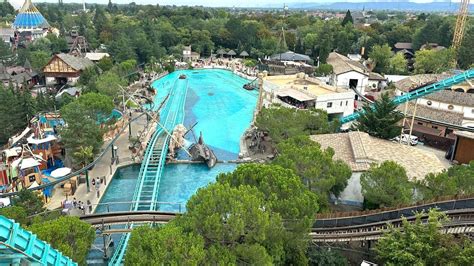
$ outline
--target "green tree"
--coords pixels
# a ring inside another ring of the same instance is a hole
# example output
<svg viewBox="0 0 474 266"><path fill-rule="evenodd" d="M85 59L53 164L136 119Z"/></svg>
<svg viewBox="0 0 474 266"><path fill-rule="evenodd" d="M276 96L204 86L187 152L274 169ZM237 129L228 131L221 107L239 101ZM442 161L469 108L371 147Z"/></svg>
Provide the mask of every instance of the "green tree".
<svg viewBox="0 0 474 266"><path fill-rule="evenodd" d="M333 73L333 69L332 65L328 64L321 64L320 66L316 68L315 73L318 76L327 76Z"/></svg>
<svg viewBox="0 0 474 266"><path fill-rule="evenodd" d="M353 24L354 23L350 10L347 10L346 14L342 22L343 27L344 26L349 23Z"/></svg>
<svg viewBox="0 0 474 266"><path fill-rule="evenodd" d="M326 150L321 150L319 144L313 141L307 136L299 136L285 140L277 145L278 155L272 163L292 170L298 175L303 183L307 186L309 190L316 192L319 196L321 208L327 208L329 196L332 192L337 198L347 185L347 182L351 175L351 171L348 165L341 161L333 161L334 152L330 147Z"/></svg>
<svg viewBox="0 0 474 266"><path fill-rule="evenodd" d="M104 57L98 61L97 65L101 70L105 72L111 70L113 66L113 62L111 58L111 57L106 56L108 57Z"/></svg>
<svg viewBox="0 0 474 266"><path fill-rule="evenodd" d="M4 17L11 16L15 15L15 10L13 6L8 2L10 1L2 1L4 2L0 3L0 17Z"/></svg>
<svg viewBox="0 0 474 266"><path fill-rule="evenodd" d="M270 211L265 206L264 195L254 187L246 186L232 187L228 184L216 183L198 191L187 203L187 213L177 219L178 225L183 226L186 231L201 235L204 240L207 253L206 262L210 264L235 264L240 261L250 264L267 265L281 262L284 254L281 235L283 231L281 216Z"/></svg>
<svg viewBox="0 0 474 266"><path fill-rule="evenodd" d="M375 101L374 105L367 105L363 107L363 111L361 115L353 126L353 128L362 131L366 132L371 135L377 137L385 139L391 139L397 136L400 132L401 128L398 124L402 117L402 115L396 111L397 104L393 103L388 94L389 93L384 93L379 100Z"/></svg>
<svg viewBox="0 0 474 266"><path fill-rule="evenodd" d="M415 64L414 62L415 73L419 74L432 73L441 73L450 69L453 68L453 64L455 56L454 51L455 50L451 49L445 49L437 51L438 50L422 50L415 52Z"/></svg>
<svg viewBox="0 0 474 266"><path fill-rule="evenodd" d="M404 56L403 53L396 53L390 58L389 63L389 69L390 69L388 73L393 74L402 75L407 73L407 60Z"/></svg>
<svg viewBox="0 0 474 266"><path fill-rule="evenodd" d="M365 206L371 209L381 207L391 207L403 204L407 204L412 201L413 185L408 179L405 169L394 161L385 161L379 165L373 164L368 171L362 174L361 179L362 193L364 197Z"/></svg>
<svg viewBox="0 0 474 266"><path fill-rule="evenodd" d="M174 265L199 265L204 263L206 254L204 248L204 239L197 234L183 232L183 229L172 222L166 226L155 228L151 228L147 226L142 226L133 230L129 241L125 259L125 265L151 265L163 263Z"/></svg>
<svg viewBox="0 0 474 266"><path fill-rule="evenodd" d="M26 189L22 189L13 200L13 205L16 206L23 208L26 212L28 216L29 216L40 213L44 211L44 206L43 202L36 192L31 190Z"/></svg>
<svg viewBox="0 0 474 266"><path fill-rule="evenodd" d="M461 45L458 50L457 55L457 59L459 66L463 69L468 69L473 67L474 63L474 49L472 49L472 45L474 42L474 25L471 25L466 31L462 41Z"/></svg>
<svg viewBox="0 0 474 266"><path fill-rule="evenodd" d="M377 258L387 265L470 265L474 259L474 244L470 241L460 241L455 239L452 235L444 234L439 230L440 226L448 221L446 215L435 210L428 211L428 220L426 224L422 219L422 213L418 214L414 223L408 222L406 218L403 218L403 225L400 229L392 227L378 241L374 249L377 254Z"/></svg>
<svg viewBox="0 0 474 266"><path fill-rule="evenodd" d="M48 63L51 58L50 54L49 53L44 51L38 50L39 51L34 51L30 53L30 61L33 68L34 69L38 71L42 71L42 68Z"/></svg>
<svg viewBox="0 0 474 266"><path fill-rule="evenodd" d="M82 221L77 217L65 216L54 220L41 223L36 223L29 227L28 229L38 236L38 238L47 242L54 248L57 249L67 256L81 265L86 265L86 256L95 238L95 230L87 223Z"/></svg>
<svg viewBox="0 0 474 266"><path fill-rule="evenodd" d="M327 113L324 111L319 109L303 110L299 110L291 108L277 107L263 108L256 118L256 127L262 131L268 132L271 137L273 142L277 144L282 141L291 137L303 135L322 134L335 132L339 125L338 122L329 122Z"/></svg>
<svg viewBox="0 0 474 266"><path fill-rule="evenodd" d="M306 188L292 171L279 166L258 164L245 164L238 167L234 172L221 174L217 178L217 182L225 184L229 184L233 187L250 186L259 190L264 196L266 202L265 206L269 211L277 213L285 220L285 231L282 235L283 239L285 254L283 259L285 264L303 264L307 263L305 252L308 246L309 241L308 234L314 219L314 214L318 211L317 196Z"/></svg>
<svg viewBox="0 0 474 266"><path fill-rule="evenodd" d="M106 95L112 98L113 99L117 98L120 93L122 92L120 87L122 86L122 87L126 85L126 82L115 73L110 71L99 76L96 82L96 86L99 93Z"/></svg>
<svg viewBox="0 0 474 266"><path fill-rule="evenodd" d="M438 197L456 195L470 195L474 193L474 160L467 165L456 165L440 173L429 173L424 179L417 182L417 187L425 200L434 199Z"/></svg>
<svg viewBox="0 0 474 266"><path fill-rule="evenodd" d="M19 206L10 206L6 207L0 208L0 215L2 215L10 219L16 220L14 221L22 225L26 225L28 221L27 216L28 216L27 212L23 207Z"/></svg>
<svg viewBox="0 0 474 266"><path fill-rule="evenodd" d="M308 250L309 264L315 266L344 266L349 265L347 259L342 255L338 252L330 249L322 248L314 246L310 246L312 247Z"/></svg>
<svg viewBox="0 0 474 266"><path fill-rule="evenodd" d="M82 147L84 146L79 146L78 151L74 152L74 157L78 159L82 165L84 167L90 163L91 163L94 157L93 148L92 146Z"/></svg>
<svg viewBox="0 0 474 266"><path fill-rule="evenodd" d="M372 47L372 51L369 53L369 57L375 62L375 71L378 72L383 73L387 73L389 70L390 63L390 59L392 56L392 52L388 44L383 44L385 45L376 45Z"/></svg>

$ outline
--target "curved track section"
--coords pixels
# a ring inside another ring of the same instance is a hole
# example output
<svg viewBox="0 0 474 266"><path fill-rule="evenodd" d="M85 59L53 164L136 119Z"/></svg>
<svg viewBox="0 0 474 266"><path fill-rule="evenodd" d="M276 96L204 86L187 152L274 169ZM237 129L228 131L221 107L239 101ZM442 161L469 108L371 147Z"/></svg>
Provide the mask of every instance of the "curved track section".
<svg viewBox="0 0 474 266"><path fill-rule="evenodd" d="M474 78L474 69L470 69L462 73L440 81L438 82L427 85L419 89L412 91L401 96L396 97L393 102L398 105L424 96L450 87L456 84L458 84L470 79ZM364 111L360 111L344 117L340 121L342 124L350 122L355 120L359 118Z"/></svg>

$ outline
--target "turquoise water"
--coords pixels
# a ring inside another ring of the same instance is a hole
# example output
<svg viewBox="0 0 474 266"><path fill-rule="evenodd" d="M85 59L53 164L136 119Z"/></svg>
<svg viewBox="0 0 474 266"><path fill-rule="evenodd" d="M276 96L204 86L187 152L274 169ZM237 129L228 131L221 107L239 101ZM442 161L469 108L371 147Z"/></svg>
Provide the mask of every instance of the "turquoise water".
<svg viewBox="0 0 474 266"><path fill-rule="evenodd" d="M154 109L156 110L160 104L166 97L181 73L187 76L189 86L185 106L184 125L189 129L195 122L199 123L193 128L197 138L201 131L205 141L215 152L219 160L230 160L238 158L240 138L251 122L257 99L257 92L244 90L242 86L249 81L224 70L187 70L174 72L156 81L152 85L156 90ZM221 163L209 170L206 165L196 164L188 164L166 165L160 183L158 194L158 201L173 203L160 205L160 209L170 211L184 211L184 206L187 200L200 188L215 180L216 176L220 173L233 171L237 164ZM139 167L134 166L121 169L119 174L115 176L100 203L131 201L139 173ZM193 134L188 134L186 138L194 143ZM125 208L122 210L128 210L125 205L116 205L112 208ZM97 212L106 210L105 205L97 208ZM182 203L181 207L174 203Z"/></svg>

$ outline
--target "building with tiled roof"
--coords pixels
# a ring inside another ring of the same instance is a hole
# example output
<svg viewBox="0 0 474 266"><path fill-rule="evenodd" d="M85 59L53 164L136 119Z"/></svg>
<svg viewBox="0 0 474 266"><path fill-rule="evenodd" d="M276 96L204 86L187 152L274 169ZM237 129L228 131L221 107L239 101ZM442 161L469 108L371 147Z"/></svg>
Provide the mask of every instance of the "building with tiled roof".
<svg viewBox="0 0 474 266"><path fill-rule="evenodd" d="M68 54L56 54L46 65L43 69L43 72L45 76L47 85L56 85L65 84L74 85L78 80L83 70L87 69L86 68L94 66L94 63L90 60L86 58L73 56Z"/></svg>
<svg viewBox="0 0 474 266"><path fill-rule="evenodd" d="M434 153L414 147L394 142L373 137L364 132L353 131L346 133L324 134L310 136L312 140L319 143L323 149L330 147L335 151L334 159L342 160L349 165L353 173L345 190L341 193L340 200L344 203L361 205L363 201L363 197L361 191L360 178L361 174L369 169L372 164L379 164L385 161L390 160L396 162L405 168L408 176L412 180L417 180L422 179L429 173L436 172L440 172L447 166L438 159Z"/></svg>
<svg viewBox="0 0 474 266"><path fill-rule="evenodd" d="M330 64L333 68L333 73L330 78L330 84L334 86L348 88L352 88L357 90L363 95L365 91L365 87L369 85L368 84L369 71L365 66L358 61L352 60L345 56L335 52L331 52L326 60L327 64Z"/></svg>

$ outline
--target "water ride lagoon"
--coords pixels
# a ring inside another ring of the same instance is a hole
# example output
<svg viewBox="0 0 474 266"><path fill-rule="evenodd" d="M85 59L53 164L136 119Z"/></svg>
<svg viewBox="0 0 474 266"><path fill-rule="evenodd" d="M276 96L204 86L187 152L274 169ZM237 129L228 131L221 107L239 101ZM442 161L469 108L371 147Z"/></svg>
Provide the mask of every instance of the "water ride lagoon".
<svg viewBox="0 0 474 266"><path fill-rule="evenodd" d="M160 110L160 123L170 131L178 124L182 123L188 130L193 126L192 131L185 136L187 143L194 143L201 133L207 146L212 149L220 161L237 160L240 149L240 138L251 123L259 92L242 89L249 81L226 70L209 69L207 70L183 70L174 72L156 81L152 85L156 92L153 109L157 110L162 102L166 100L165 104ZM144 167L147 162L147 156L152 157L152 153L146 154L141 167L131 167L121 172L120 178L114 178L101 200L101 204L109 202L112 207L114 202L147 201L164 202L169 204L156 204L156 206L136 206L136 209L149 208L166 211L183 211L186 201L200 188L215 180L216 176L220 173L232 171L237 165L233 163L218 163L211 170L204 164L168 164L159 169L151 167L152 162L148 162L148 168ZM147 181L146 170L153 174L153 191L149 191L150 197L146 196ZM143 188L139 195L131 193L123 193L122 187L132 188L140 186L141 181ZM186 153L178 152L178 159L186 159ZM179 98L185 96L184 108L181 108ZM105 211L105 208L97 208L98 212ZM161 174L156 174L152 171L162 171ZM131 206L121 206L126 210ZM176 119L171 122L170 116ZM179 79L184 75L186 79ZM145 181L140 180L142 175Z"/></svg>

